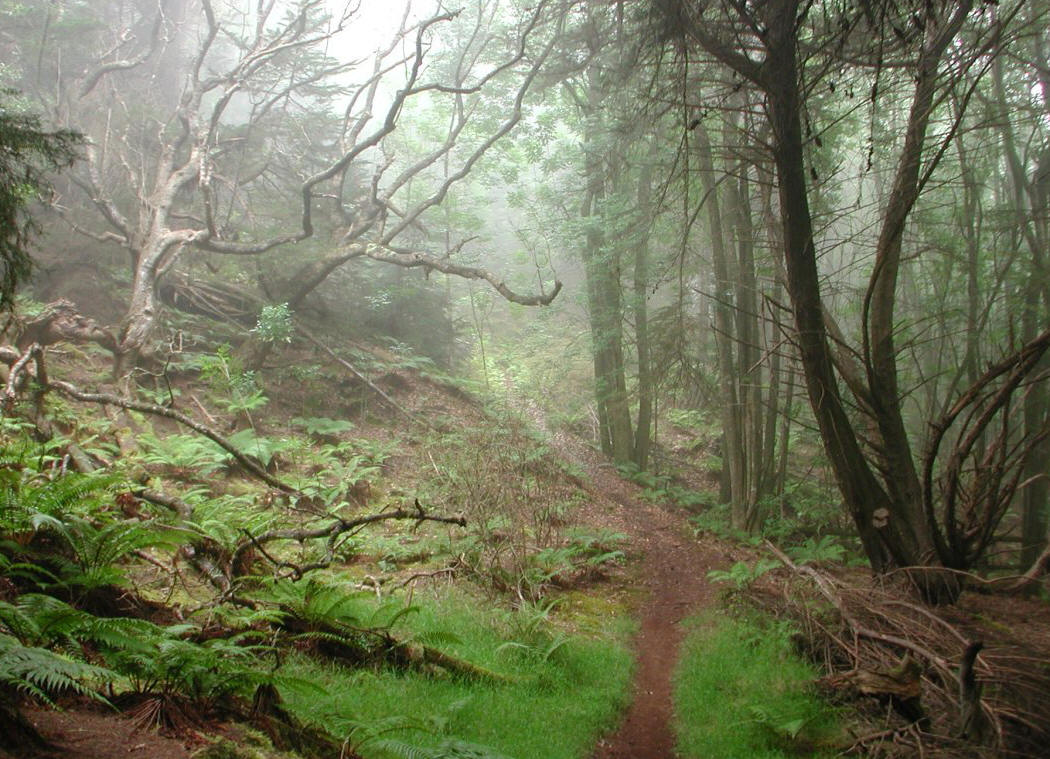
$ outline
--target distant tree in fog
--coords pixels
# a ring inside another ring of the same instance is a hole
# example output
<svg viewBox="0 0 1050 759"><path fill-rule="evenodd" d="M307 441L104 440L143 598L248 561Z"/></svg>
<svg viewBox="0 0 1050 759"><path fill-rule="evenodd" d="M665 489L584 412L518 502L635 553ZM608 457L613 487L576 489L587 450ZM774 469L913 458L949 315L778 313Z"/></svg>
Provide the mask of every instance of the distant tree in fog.
<svg viewBox="0 0 1050 759"><path fill-rule="evenodd" d="M88 137L83 170L73 177L86 199L86 208L71 207L68 217L80 234L127 250L131 280L127 307L117 338L117 370L122 374L149 350L161 309L157 285L188 256L278 257L283 275L270 299L297 307L329 275L350 260L362 257L487 281L505 297L525 305L551 302L559 286L535 296L516 293L495 273L408 245L406 236L517 122L525 97L543 65L554 38L545 2L509 20L502 9L482 3L471 16L441 12L417 20L407 12L385 43L353 33L362 16L357 3L333 14L320 0L244 3L211 0L165 0L155 3L124 1L103 3L66 2L25 4L10 12L0 39L7 59L21 63L3 74L33 95L55 123L82 130ZM406 126L406 111L414 101L426 102L435 116L445 119L444 136L420 156L399 156L388 148L390 136ZM441 182L423 181L439 160L447 165ZM361 56L362 44L380 49Z"/></svg>

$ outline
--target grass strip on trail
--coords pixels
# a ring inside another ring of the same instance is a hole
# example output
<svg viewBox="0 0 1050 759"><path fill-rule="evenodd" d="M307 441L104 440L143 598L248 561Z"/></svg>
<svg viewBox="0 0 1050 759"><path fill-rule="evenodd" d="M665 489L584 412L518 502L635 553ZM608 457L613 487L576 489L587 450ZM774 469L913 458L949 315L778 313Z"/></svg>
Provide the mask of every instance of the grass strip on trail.
<svg viewBox="0 0 1050 759"><path fill-rule="evenodd" d="M799 756L828 757L836 755L832 747L839 732L834 710L818 697L811 686L818 672L792 650L790 625L781 621L738 619L726 616L703 615L688 621L691 627L675 677L675 718L679 752L683 759L776 759Z"/></svg>
<svg viewBox="0 0 1050 759"><path fill-rule="evenodd" d="M301 718L321 725L337 738L350 737L349 745L367 759L406 756L484 756L517 759L586 759L600 734L613 726L625 703L632 669L631 656L625 644L630 622L610 625L614 632L597 635L563 633L550 623L539 624L524 611L500 611L459 601L422 605L418 612L405 616L400 635L430 642L478 665L509 676L507 683L473 681L441 672L429 673L385 667L361 670L320 663L303 657L289 664L291 674L321 686L327 694L308 693L288 695L288 706Z"/></svg>

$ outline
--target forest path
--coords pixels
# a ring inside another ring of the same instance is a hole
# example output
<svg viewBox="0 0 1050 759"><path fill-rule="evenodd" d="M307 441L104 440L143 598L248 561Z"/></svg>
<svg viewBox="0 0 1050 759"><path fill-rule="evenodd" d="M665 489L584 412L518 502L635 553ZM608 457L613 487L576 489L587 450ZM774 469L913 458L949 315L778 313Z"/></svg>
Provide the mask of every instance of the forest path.
<svg viewBox="0 0 1050 759"><path fill-rule="evenodd" d="M726 567L732 560L715 539L694 537L681 511L676 513L640 498L641 488L622 479L603 457L578 438L558 432L551 437L556 454L584 469L589 479L588 489L603 495L616 506L611 508L592 503L577 514L581 522L627 534L632 555L640 556L635 580L645 589L645 598L637 612L640 624L634 642L636 665L631 703L617 731L599 741L592 759L672 759L675 755L672 678L685 634L682 621L703 609L717 605L718 590L706 579L708 570Z"/></svg>

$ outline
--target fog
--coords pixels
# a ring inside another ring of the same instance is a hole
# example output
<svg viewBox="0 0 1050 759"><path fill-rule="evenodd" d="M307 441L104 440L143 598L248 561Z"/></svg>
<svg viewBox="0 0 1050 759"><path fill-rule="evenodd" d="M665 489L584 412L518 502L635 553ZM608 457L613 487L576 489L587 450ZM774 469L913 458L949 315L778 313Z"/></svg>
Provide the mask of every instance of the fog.
<svg viewBox="0 0 1050 759"><path fill-rule="evenodd" d="M235 342L252 366L274 361L282 346L260 337L276 312L326 331L335 341L376 341L503 391L528 394L580 425L613 460L646 469L661 407L701 409L715 417L726 438L722 495L734 504L734 520L747 527L788 477L792 428L817 429L837 480L853 498L852 514L863 521L889 501L918 536L926 530L914 517L933 500L928 430L967 386L975 403L994 380L981 368L1035 345L1050 302L1039 274L1046 251L1047 100L1044 39L1041 11L1016 3L998 14L969 8L888 8L879 18L837 7L799 8L795 26L764 6L729 13L685 3L473 2L462 5L374 2L39 2L4 6L2 80L20 106L87 137L80 161L55 182L55 201L41 208L35 298L66 298L106 328L118 377L178 345ZM978 434L952 433L941 441L966 459ZM1027 423L1009 423L1010 435L1032 442L1037 408ZM947 549L933 538L904 547L894 556ZM1004 472L1033 465L1018 454L1003 459ZM987 546L955 546L964 565ZM221 320L220 336L186 318ZM906 471L904 490L883 475ZM986 423L1006 407L973 418Z"/></svg>

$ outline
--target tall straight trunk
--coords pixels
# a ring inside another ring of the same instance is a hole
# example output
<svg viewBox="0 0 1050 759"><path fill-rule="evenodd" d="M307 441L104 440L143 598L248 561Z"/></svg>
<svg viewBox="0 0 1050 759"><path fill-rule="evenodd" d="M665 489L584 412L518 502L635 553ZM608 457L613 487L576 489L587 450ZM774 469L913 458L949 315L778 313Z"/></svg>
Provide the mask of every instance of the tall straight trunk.
<svg viewBox="0 0 1050 759"><path fill-rule="evenodd" d="M634 317L638 368L638 413L635 431L632 460L639 470L647 470L653 423L654 385L650 354L647 301L649 284L648 265L649 252L650 220L652 213L652 186L653 166L658 154L658 144L651 138L639 175L637 198L637 210L640 218L638 234L634 254L633 297L632 309Z"/></svg>
<svg viewBox="0 0 1050 759"><path fill-rule="evenodd" d="M961 0L946 18L936 19L931 16L926 19L928 37L919 56L915 86L901 153L885 208L876 249L875 262L863 308L864 352L871 407L880 435L879 453L891 477L884 478L906 554L912 564L922 565L946 558L944 548L936 546L937 535L930 529L924 508L923 491L904 420L898 377L897 354L894 338L897 283L901 264L903 235L907 220L918 198L926 135L939 85L938 71L943 54L961 27L972 4L971 0Z"/></svg>
<svg viewBox="0 0 1050 759"><path fill-rule="evenodd" d="M763 386L760 348L759 344L758 285L755 267L754 244L755 237L751 209L750 186L747 175L747 167L740 163L737 168L737 183L730 191L737 249L736 283L737 367L738 396L741 403L741 418L745 474L742 498L742 528L750 532L757 528L759 519L758 506L761 496L761 473L764 466L765 451L762 390Z"/></svg>
<svg viewBox="0 0 1050 759"><path fill-rule="evenodd" d="M613 452L611 435L606 403L607 390L604 385L607 373L605 353L602 349L600 335L602 330L600 292L595 270L597 265L595 261L600 253L600 239L596 231L588 229L585 236L582 252L585 272L589 322L591 336L594 388L599 442L602 452L609 457ZM595 204L602 194L597 179L592 178L588 181L591 186L585 191L585 198L581 211L581 216L586 219L595 214Z"/></svg>
<svg viewBox="0 0 1050 759"><path fill-rule="evenodd" d="M598 280L603 290L601 299L604 313L602 334L603 338L603 349L607 354L606 379L605 384L608 389L606 401L613 458L617 463L626 463L632 460L633 440L630 406L626 384L626 374L623 344L623 309L621 291L621 255L618 249L610 252L611 264Z"/></svg>
<svg viewBox="0 0 1050 759"><path fill-rule="evenodd" d="M781 405L782 409L780 429L778 441L778 458L771 492L775 494L783 510L786 487L788 457L790 445L790 438L795 388L795 376L793 370L788 370L787 375L787 387Z"/></svg>
<svg viewBox="0 0 1050 759"><path fill-rule="evenodd" d="M592 123L584 138L586 195L580 212L586 223L582 254L586 276L595 378L595 398L598 411L602 450L618 463L630 463L634 444L627 388L623 342L623 307L621 291L621 267L622 249L615 241L609 240L605 232L602 203L606 195L607 176L606 157L596 141L596 135L601 133L603 93L598 70L593 68L587 72L586 114Z"/></svg>
<svg viewBox="0 0 1050 759"><path fill-rule="evenodd" d="M736 379L736 368L734 355L735 329L733 314L733 292L729 272L727 247L720 206L719 189L716 183L713 153L709 133L702 123L695 128L698 165L702 185L705 191L715 284L714 309L715 334L722 412L723 444L723 478L730 504L731 519L734 527L746 528L746 466L744 452L744 427L741 417L741 406Z"/></svg>
<svg viewBox="0 0 1050 759"><path fill-rule="evenodd" d="M864 549L876 571L913 564L917 555L904 540L897 540L897 521L891 515L889 499L866 461L840 395L824 322L803 152L802 110L797 55L797 26L798 0L778 0L770 5L768 47L763 84L767 93L767 113L773 132L773 154L777 172L787 285L792 304L800 358L803 367L808 395L836 481L858 530Z"/></svg>
<svg viewBox="0 0 1050 759"><path fill-rule="evenodd" d="M1025 570L1034 563L1046 545L1048 536L1048 508L1050 501L1050 438L1043 438L1029 450L1024 463L1024 478L1027 484L1021 492L1021 538L1020 569ZM1033 439L1043 433L1050 423L1050 381L1045 380L1033 383L1023 401L1024 434ZM1022 318L1023 338L1026 342L1032 340L1045 325L1045 316L1047 312L1040 296L1041 283L1037 284L1038 275L1032 273L1026 295L1025 310ZM1050 371L1050 363L1045 355L1038 371Z"/></svg>
<svg viewBox="0 0 1050 759"><path fill-rule="evenodd" d="M759 407L764 418L762 435L764 445L757 472L756 492L760 498L780 492L777 488L775 482L778 443L777 424L781 409L780 387L783 347L779 345L779 331L777 323L771 323L768 328L768 335L766 342L769 347L770 359L768 374L768 389L765 402ZM772 303L779 303L782 296L782 284L777 278L773 284ZM786 427L790 424L790 391L782 424ZM786 447L786 434L778 444Z"/></svg>
<svg viewBox="0 0 1050 759"><path fill-rule="evenodd" d="M602 173L602 163L593 144L584 148L588 152L586 173L588 185L580 214L587 222L582 255L585 266L595 379L595 396L598 413L602 450L619 464L631 461L633 442L630 408L628 400L623 343L623 309L621 291L621 253L619 247L609 242L602 227L601 201L605 198L605 179Z"/></svg>

